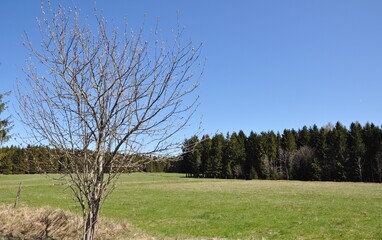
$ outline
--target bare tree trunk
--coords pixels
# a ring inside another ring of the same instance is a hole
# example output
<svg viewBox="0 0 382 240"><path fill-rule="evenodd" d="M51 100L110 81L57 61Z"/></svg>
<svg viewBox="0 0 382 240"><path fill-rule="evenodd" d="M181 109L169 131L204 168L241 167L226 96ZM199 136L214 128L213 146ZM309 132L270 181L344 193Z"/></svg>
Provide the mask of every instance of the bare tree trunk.
<svg viewBox="0 0 382 240"><path fill-rule="evenodd" d="M86 240L93 240L94 236L95 236L96 228L98 220L99 212L99 201L97 205L97 203L94 203L89 206L89 210L87 214L86 221L84 227L84 234L83 239Z"/></svg>
<svg viewBox="0 0 382 240"><path fill-rule="evenodd" d="M363 163L361 157L358 157L357 159L357 163L359 178L362 183L363 181L362 169Z"/></svg>

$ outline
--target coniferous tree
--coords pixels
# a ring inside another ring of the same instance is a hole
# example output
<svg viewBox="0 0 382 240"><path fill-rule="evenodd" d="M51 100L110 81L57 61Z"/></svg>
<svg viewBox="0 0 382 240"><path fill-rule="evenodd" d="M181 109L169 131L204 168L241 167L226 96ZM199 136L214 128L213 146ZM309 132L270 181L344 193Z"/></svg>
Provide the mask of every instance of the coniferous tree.
<svg viewBox="0 0 382 240"><path fill-rule="evenodd" d="M327 128L323 131L326 133L326 152L325 173L326 179L330 180L341 181L345 181L347 177L346 176L345 164L347 160L348 156L347 152L347 131L345 127L339 122L337 122L334 128Z"/></svg>
<svg viewBox="0 0 382 240"><path fill-rule="evenodd" d="M373 169L373 173L377 182L382 182L382 143L380 143L377 153L374 160L375 164L374 163L375 168Z"/></svg>
<svg viewBox="0 0 382 240"><path fill-rule="evenodd" d="M299 148L303 147L304 146L308 146L310 141L310 135L307 127L305 126L304 125L302 129L298 131L297 146Z"/></svg>
<svg viewBox="0 0 382 240"><path fill-rule="evenodd" d="M371 181L382 182L382 129L368 123L363 127L358 123L352 123L350 131L338 121L335 126L330 123L320 129L315 125L309 129L305 126L298 131L285 129L282 135L271 131L258 134L251 132L247 138L243 132L228 134L225 139L220 133L216 135L209 141L201 141L205 144L200 144L199 151L201 162L198 173L206 177L236 178L253 179L286 179L338 181Z"/></svg>
<svg viewBox="0 0 382 240"><path fill-rule="evenodd" d="M351 124L350 129L348 140L349 145L349 149L350 155L347 166L347 171L349 180L354 181L363 181L363 167L365 160L365 154L366 150L365 145L362 138L362 129L361 125L357 122Z"/></svg>
<svg viewBox="0 0 382 240"><path fill-rule="evenodd" d="M296 152L293 157L291 174L294 180L295 179L308 181L309 180L314 180L315 176L315 171L314 167L315 167L314 163L315 157L314 149L306 145L301 146Z"/></svg>
<svg viewBox="0 0 382 240"><path fill-rule="evenodd" d="M378 168L377 165L377 154L382 141L381 136L381 129L376 126L373 124L368 123L364 126L363 131L363 136L364 142L366 149L365 156L363 181L372 182L378 181L378 175L376 169Z"/></svg>
<svg viewBox="0 0 382 240"><path fill-rule="evenodd" d="M222 175L222 169L224 156L225 144L225 140L223 135L222 134L218 134L213 137L212 141L211 154L211 168L210 173L211 177L215 178L223 176Z"/></svg>
<svg viewBox="0 0 382 240"><path fill-rule="evenodd" d="M227 154L228 162L230 166L232 172L232 176L230 177L237 178L241 178L243 174L243 164L245 160L245 144L242 140L242 138L237 135L234 131L230 137L227 148Z"/></svg>
<svg viewBox="0 0 382 240"><path fill-rule="evenodd" d="M317 137L316 141L317 139L315 150L316 155L318 164L320 166L321 170L321 179L327 181L331 181L330 177L331 175L327 172L331 172L330 167L327 160L327 148L326 133L327 131L323 128L321 128L318 133Z"/></svg>
<svg viewBox="0 0 382 240"><path fill-rule="evenodd" d="M242 130L240 130L237 136L237 145L238 143L237 150L237 155L235 160L236 164L236 168L238 168L238 171L236 175L237 178L246 178L245 174L246 156L246 150L247 138L245 134Z"/></svg>
<svg viewBox="0 0 382 240"><path fill-rule="evenodd" d="M277 153L278 149L277 144L277 139L276 135L273 131L269 131L269 132L265 134L266 138L265 147L265 153L268 159L267 159L269 163L269 168L268 172L270 173L270 177L273 179L278 179L279 177L279 169L277 161ZM263 162L266 163L267 161Z"/></svg>
<svg viewBox="0 0 382 240"><path fill-rule="evenodd" d="M264 179L277 179L277 173L271 163L269 159L269 157L267 153L267 145L269 141L268 139L268 135L266 132L262 132L258 137L257 140L256 149L258 157L258 163L256 164L256 168L259 175L259 178Z"/></svg>
<svg viewBox="0 0 382 240"><path fill-rule="evenodd" d="M7 103L3 102L3 97L9 93L5 93L7 94L0 94L0 147L7 141L8 141L10 136L9 134L11 127L11 122L9 118L10 117L3 118L3 113L6 108L6 104ZM11 161L4 153L0 153L0 171L10 173L12 172L12 167L8 165L12 164L11 163Z"/></svg>
<svg viewBox="0 0 382 240"><path fill-rule="evenodd" d="M13 172L13 167L12 156L14 150L12 146L11 148L7 147L8 148L3 148L1 152L0 153L0 173L5 174L12 174Z"/></svg>
<svg viewBox="0 0 382 240"><path fill-rule="evenodd" d="M205 175L208 177L211 177L211 172L213 171L212 160L210 156L211 148L211 140L209 136L210 135L204 135L202 138L199 148L200 152L201 161L200 170L200 174Z"/></svg>
<svg viewBox="0 0 382 240"><path fill-rule="evenodd" d="M12 159L13 169L13 173L18 174L24 174L28 172L28 164L27 159L25 154L25 150L20 148L14 148L14 149L12 152ZM51 171L46 171L49 172L53 172Z"/></svg>
<svg viewBox="0 0 382 240"><path fill-rule="evenodd" d="M260 155L257 148L258 141L257 137L258 138L257 134L252 131L251 131L247 139L246 150L246 165L245 163L246 173L247 179L255 179L259 178L258 172L259 172L260 167L260 163L259 158L260 160Z"/></svg>
<svg viewBox="0 0 382 240"><path fill-rule="evenodd" d="M200 151L199 140L197 136L193 136L192 138L188 139L186 139L184 143L183 150L182 171L186 173L188 176L192 176L194 177L199 176L199 171L201 162L200 155Z"/></svg>
<svg viewBox="0 0 382 240"><path fill-rule="evenodd" d="M295 138L295 134L291 130L287 130L285 129L282 136L281 143L280 154L282 165L283 172L286 179L289 180L291 177L291 172L293 164L293 158L295 153L297 149L297 146Z"/></svg>
<svg viewBox="0 0 382 240"><path fill-rule="evenodd" d="M227 132L226 139L226 144L224 154L225 158L224 156L222 167L222 178L233 178L232 163L233 165L235 154L235 150L233 146L234 145L232 139L233 137L228 133ZM235 139L236 142L236 137L234 137Z"/></svg>
<svg viewBox="0 0 382 240"><path fill-rule="evenodd" d="M331 147L334 148L334 160L336 164L335 165L335 173L334 180L342 181L346 180L346 170L345 168L346 162L348 158L347 139L347 129L339 122L337 122L335 127L333 131L335 136L335 144Z"/></svg>

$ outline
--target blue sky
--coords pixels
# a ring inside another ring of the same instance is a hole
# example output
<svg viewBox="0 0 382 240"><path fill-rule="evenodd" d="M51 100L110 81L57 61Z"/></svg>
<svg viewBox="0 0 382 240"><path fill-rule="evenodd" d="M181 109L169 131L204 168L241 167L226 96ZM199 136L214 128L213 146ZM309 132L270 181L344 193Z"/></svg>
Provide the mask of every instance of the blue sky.
<svg viewBox="0 0 382 240"><path fill-rule="evenodd" d="M139 27L147 13L145 29L153 29L158 18L160 27L164 29L175 28L178 14L180 25L186 28L185 38L191 37L195 43L204 42L203 57L207 60L200 90L201 104L197 114L202 116L204 133L228 132L243 130L248 133L252 130L257 132L270 130L281 131L285 128L300 128L304 125L310 126L314 124L321 126L339 121L347 126L355 120L363 124L369 121L381 126L382 120L382 112L380 107L382 100L382 1L319 0L216 1L218 0L168 1L147 0L137 1L98 0L97 7L107 19L113 19L117 26L125 17L132 28ZM39 1L0 1L0 28L2 32L0 39L0 92L14 90L15 80L25 78L22 69L28 56L26 49L22 45L22 37L24 29L33 38L39 40L35 19L41 15ZM92 14L93 1L64 1L63 5L68 6L75 2L82 11L82 15ZM17 103L13 96L9 96L10 105L9 114L13 116ZM22 128L16 120L13 132L23 134ZM200 121L195 118L195 125Z"/></svg>

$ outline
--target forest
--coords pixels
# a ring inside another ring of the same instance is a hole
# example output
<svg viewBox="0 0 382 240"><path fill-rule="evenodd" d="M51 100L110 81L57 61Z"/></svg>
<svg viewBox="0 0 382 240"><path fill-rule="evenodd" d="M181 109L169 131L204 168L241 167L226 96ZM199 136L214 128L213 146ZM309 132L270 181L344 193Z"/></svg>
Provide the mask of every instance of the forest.
<svg viewBox="0 0 382 240"><path fill-rule="evenodd" d="M349 130L338 121L335 125L331 124L319 128L315 125L309 128L305 126L298 130L286 129L281 133L272 131L257 133L251 132L247 137L243 131L224 134L217 134L213 136L205 135L200 139L194 136L184 141L184 155L179 167L181 172L186 173L189 177L249 179L263 179L321 181L345 181L382 182L382 133L381 128L371 123L367 123L363 126L357 122L351 123ZM192 151L188 151L189 146L194 146Z"/></svg>
<svg viewBox="0 0 382 240"><path fill-rule="evenodd" d="M138 167L126 171L165 172L175 172L186 173L188 177L238 179L302 180L307 181L343 181L382 182L382 131L380 127L368 122L363 126L357 122L351 123L349 130L338 121L335 125L331 124L319 128L315 125L309 128L305 126L298 130L286 129L281 133L272 131L258 133L252 132L247 136L243 131L228 133L224 136L220 133L212 136L204 135L201 138L194 136L184 141L182 156L151 161L149 156L145 162L142 156L135 156L135 162L143 162ZM19 174L56 173L61 172L60 165L49 159L51 149L43 146L35 146L19 147L12 146L0 148L0 174Z"/></svg>
<svg viewBox="0 0 382 240"><path fill-rule="evenodd" d="M27 147L19 147L13 146L0 148L0 174L30 174L53 173L63 173L66 171L61 164L53 159L51 156L57 154L57 150L51 149L45 146L32 146L28 145ZM178 170L176 160L180 158L157 158L150 156L143 156L135 155L130 157L131 163L127 169L122 168L122 172L167 172L177 172ZM65 158L65 154L62 154L60 161L68 162L69 160ZM78 158L84 155L78 150Z"/></svg>

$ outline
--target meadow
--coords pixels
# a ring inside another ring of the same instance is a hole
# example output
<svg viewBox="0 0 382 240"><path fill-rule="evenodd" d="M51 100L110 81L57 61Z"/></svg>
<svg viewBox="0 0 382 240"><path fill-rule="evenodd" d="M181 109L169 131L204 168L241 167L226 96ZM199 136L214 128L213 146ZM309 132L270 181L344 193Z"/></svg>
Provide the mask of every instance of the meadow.
<svg viewBox="0 0 382 240"><path fill-rule="evenodd" d="M100 215L116 222L127 221L136 229L156 238L163 239L308 239L382 239L382 185L371 183L307 182L294 181L240 180L205 179L186 178L181 174L149 173L136 173L128 175L122 175L118 181L116 189L105 202ZM10 205L14 203L19 181L23 181L23 188L20 200L20 205L34 208L48 206L78 213L79 208L66 187L43 175L0 175L0 204Z"/></svg>

